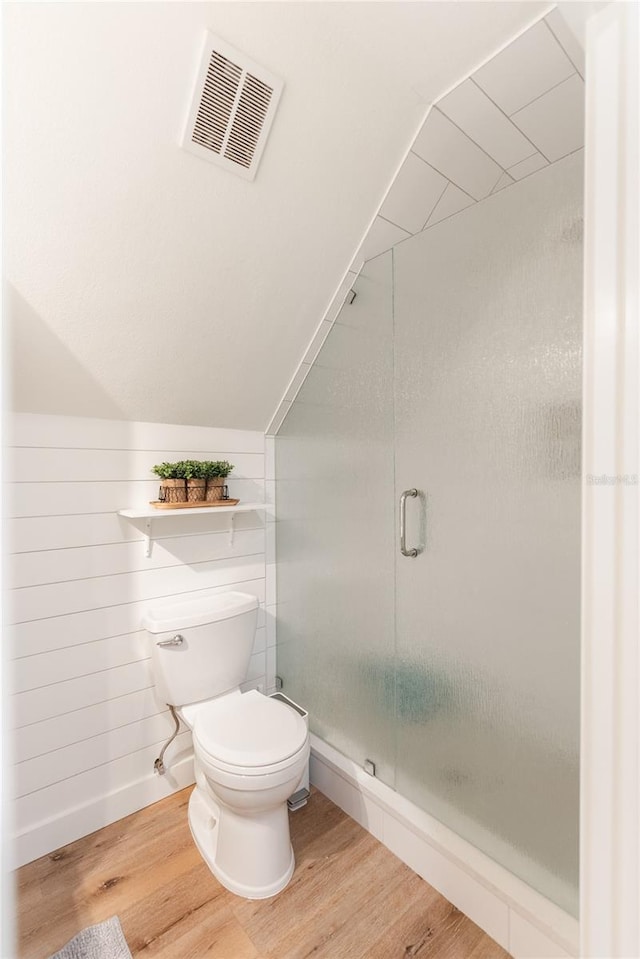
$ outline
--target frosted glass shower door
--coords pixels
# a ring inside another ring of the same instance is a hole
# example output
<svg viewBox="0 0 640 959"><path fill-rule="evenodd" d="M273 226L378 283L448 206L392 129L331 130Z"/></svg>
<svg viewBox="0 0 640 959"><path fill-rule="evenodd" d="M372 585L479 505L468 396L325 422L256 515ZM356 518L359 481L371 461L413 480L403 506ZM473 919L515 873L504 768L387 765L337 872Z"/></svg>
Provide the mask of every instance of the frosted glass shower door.
<svg viewBox="0 0 640 959"><path fill-rule="evenodd" d="M401 492L416 486L421 495L407 500L407 546L419 549L417 558L402 556L396 542L396 790L428 811L566 909L577 910L578 821L579 588L582 223L581 156L568 158L410 239L394 249L396 513Z"/></svg>
<svg viewBox="0 0 640 959"><path fill-rule="evenodd" d="M378 773L393 784L395 755L394 564L393 491L393 385L392 254L388 252L368 262L354 285L355 299L350 295L320 350L278 434L276 444L278 649L277 668L285 692L309 711L312 731L362 765L367 757L374 757Z"/></svg>

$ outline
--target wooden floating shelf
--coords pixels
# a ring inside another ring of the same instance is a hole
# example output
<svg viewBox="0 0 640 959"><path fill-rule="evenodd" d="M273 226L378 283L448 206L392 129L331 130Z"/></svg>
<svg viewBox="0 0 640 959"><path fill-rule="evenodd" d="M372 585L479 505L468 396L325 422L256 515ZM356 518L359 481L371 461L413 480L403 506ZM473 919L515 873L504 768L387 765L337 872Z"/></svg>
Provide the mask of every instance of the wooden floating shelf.
<svg viewBox="0 0 640 959"><path fill-rule="evenodd" d="M144 540L146 557L150 557L153 543L152 528L152 521L162 520L169 517L174 518L182 516L207 515L211 516L223 513L230 516L230 536L232 544L234 532L233 521L234 514L241 512L259 511L267 509L269 504L261 503L243 503L239 501L232 501L230 505L219 506L212 504L205 506L199 506L195 504L171 504L172 508L154 508L150 503L148 507L136 509L125 509L118 511L118 515L131 521L144 520L145 532Z"/></svg>

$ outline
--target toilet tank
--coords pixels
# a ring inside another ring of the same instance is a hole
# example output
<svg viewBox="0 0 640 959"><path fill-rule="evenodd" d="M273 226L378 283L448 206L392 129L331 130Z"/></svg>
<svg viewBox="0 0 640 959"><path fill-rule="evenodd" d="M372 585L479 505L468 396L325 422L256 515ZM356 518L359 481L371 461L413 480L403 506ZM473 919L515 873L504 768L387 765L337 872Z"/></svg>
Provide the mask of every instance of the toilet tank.
<svg viewBox="0 0 640 959"><path fill-rule="evenodd" d="M168 704L179 706L214 697L235 688L245 680L253 647L257 619L258 601L255 596L239 592L228 592L213 596L169 603L157 603L147 609L142 618L142 624L149 634L154 681L160 698Z"/></svg>

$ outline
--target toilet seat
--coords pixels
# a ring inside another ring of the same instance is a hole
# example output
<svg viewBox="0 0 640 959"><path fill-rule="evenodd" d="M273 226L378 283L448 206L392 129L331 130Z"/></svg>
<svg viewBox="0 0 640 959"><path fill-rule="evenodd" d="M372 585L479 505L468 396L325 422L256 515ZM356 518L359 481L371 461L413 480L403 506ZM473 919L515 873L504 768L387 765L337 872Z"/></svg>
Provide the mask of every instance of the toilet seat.
<svg viewBox="0 0 640 959"><path fill-rule="evenodd" d="M238 691L203 704L197 711L193 726L193 737L198 756L211 768L227 774L246 777L261 777L283 771L298 762L301 753L308 748L308 730L302 717L289 707L254 690L242 694Z"/></svg>
<svg viewBox="0 0 640 959"><path fill-rule="evenodd" d="M241 790L247 793L271 790L291 778L291 770L298 765L302 769L309 756L309 744L307 740L295 755L280 763L265 767L255 768L234 766L217 762L206 755L196 744L195 753L197 761L208 779L217 786L225 786L230 789Z"/></svg>

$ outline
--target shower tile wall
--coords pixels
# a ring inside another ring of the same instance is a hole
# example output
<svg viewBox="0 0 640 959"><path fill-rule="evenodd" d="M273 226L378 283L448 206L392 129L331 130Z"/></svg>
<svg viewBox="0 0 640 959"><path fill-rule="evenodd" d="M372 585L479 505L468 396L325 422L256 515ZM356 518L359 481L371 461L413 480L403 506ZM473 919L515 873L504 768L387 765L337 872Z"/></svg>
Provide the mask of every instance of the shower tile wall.
<svg viewBox="0 0 640 959"><path fill-rule="evenodd" d="M558 18L550 17L537 23L443 98L431 110L350 268L357 273L365 260L387 250L393 229L413 235L583 147L584 141L584 85L580 64L575 64L556 36ZM404 238L396 234L391 246Z"/></svg>
<svg viewBox="0 0 640 959"><path fill-rule="evenodd" d="M364 262L381 254L397 244L576 151L584 146L584 54L558 11L554 10L448 93L430 111L347 272L267 431L271 436L277 433L325 338Z"/></svg>
<svg viewBox="0 0 640 959"><path fill-rule="evenodd" d="M265 521L262 513L237 514L232 544L225 516L166 516L154 526L156 538L150 559L143 554L142 529L117 516L117 509L144 506L158 494L148 468L156 462L186 458L228 459L237 466L230 480L231 493L246 501L263 502L265 494L264 435L256 432L16 413L11 422L11 518L7 522L8 557L14 690L12 709L15 728L12 781L16 799L14 813L17 863L27 862L150 803L193 781L190 734L183 731L169 752L169 774L163 778L153 774L153 761L174 727L166 708L154 698L148 650L139 615L150 600L194 594L203 595L238 588L258 596L261 610L247 686L272 687L275 668L275 634L266 605Z"/></svg>

